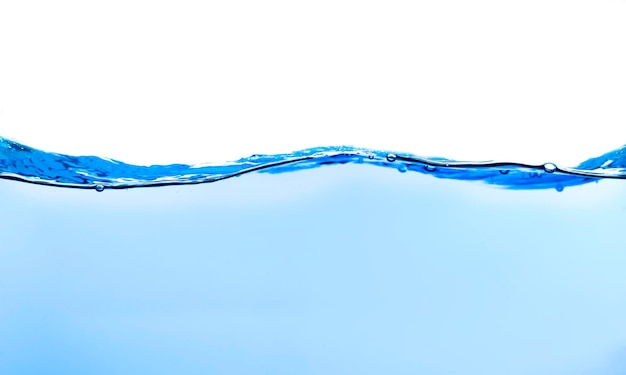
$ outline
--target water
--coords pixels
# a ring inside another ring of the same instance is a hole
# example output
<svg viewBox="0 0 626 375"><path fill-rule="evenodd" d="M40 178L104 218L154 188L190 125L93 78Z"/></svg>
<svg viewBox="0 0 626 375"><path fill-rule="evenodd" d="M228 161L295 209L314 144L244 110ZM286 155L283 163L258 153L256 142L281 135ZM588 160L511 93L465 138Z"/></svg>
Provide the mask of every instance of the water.
<svg viewBox="0 0 626 375"><path fill-rule="evenodd" d="M3 213L0 217L0 373L13 374L383 374L626 374L626 253L622 238L626 209L623 150L617 150L569 168L555 164L528 165L504 162L467 163L437 158L422 158L397 152L340 147L311 149L288 155L258 155L225 165L138 167L100 158L76 158L42 152L2 139L0 151L0 192Z"/></svg>
<svg viewBox="0 0 626 375"><path fill-rule="evenodd" d="M92 189L101 192L107 189L119 189L209 183L223 180L253 172L277 173L290 172L335 164L362 163L378 166L396 168L400 171L434 172L435 177L462 180L477 180L514 189L542 189L551 187L560 191L566 186L574 186L604 179L626 179L626 146L596 158L589 159L574 168L560 167L553 163L546 163L542 165L491 161L483 162L464 162L440 158L425 158L410 154L399 154L351 147L316 147L288 154L262 155L256 154L230 163L191 165L180 164L141 166L133 165L110 159L93 156L72 156L41 151L0 137L0 178L9 179L44 185L73 188Z"/></svg>

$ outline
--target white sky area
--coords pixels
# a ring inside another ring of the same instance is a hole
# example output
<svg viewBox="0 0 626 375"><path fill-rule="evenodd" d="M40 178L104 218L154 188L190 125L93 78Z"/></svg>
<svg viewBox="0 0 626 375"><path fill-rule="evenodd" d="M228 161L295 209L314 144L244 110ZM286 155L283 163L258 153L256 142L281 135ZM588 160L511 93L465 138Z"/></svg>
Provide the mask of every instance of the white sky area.
<svg viewBox="0 0 626 375"><path fill-rule="evenodd" d="M286 152L321 145L349 145L465 160L501 160L574 164L626 144L626 0L507 0L367 1L363 0L265 1L38 1L18 0L0 2L0 135L44 150L77 155L99 155L139 164L226 161L256 153Z"/></svg>

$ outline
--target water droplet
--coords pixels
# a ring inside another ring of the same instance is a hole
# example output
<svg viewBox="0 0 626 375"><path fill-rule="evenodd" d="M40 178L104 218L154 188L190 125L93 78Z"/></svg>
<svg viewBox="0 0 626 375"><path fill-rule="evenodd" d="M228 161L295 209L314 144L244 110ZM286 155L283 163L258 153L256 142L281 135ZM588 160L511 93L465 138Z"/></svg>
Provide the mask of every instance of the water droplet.
<svg viewBox="0 0 626 375"><path fill-rule="evenodd" d="M407 166L404 164L403 164L399 166L398 169L399 172L404 173L407 171Z"/></svg>
<svg viewBox="0 0 626 375"><path fill-rule="evenodd" d="M545 163L543 167L544 167L544 170L548 173L552 173L556 171L557 170L557 166L555 164L551 163Z"/></svg>
<svg viewBox="0 0 626 375"><path fill-rule="evenodd" d="M509 172L509 170L500 170L499 172L504 175L508 174Z"/></svg>
<svg viewBox="0 0 626 375"><path fill-rule="evenodd" d="M397 158L396 154L390 153L386 156L386 159L390 162L394 162Z"/></svg>
<svg viewBox="0 0 626 375"><path fill-rule="evenodd" d="M555 189L556 189L557 192L562 192L564 189L565 188L561 185L556 185Z"/></svg>
<svg viewBox="0 0 626 375"><path fill-rule="evenodd" d="M102 185L96 185L95 187L96 191L100 192L104 191L105 187Z"/></svg>
<svg viewBox="0 0 626 375"><path fill-rule="evenodd" d="M426 165L425 164L424 169L427 171L431 172L436 171L437 167L432 165Z"/></svg>

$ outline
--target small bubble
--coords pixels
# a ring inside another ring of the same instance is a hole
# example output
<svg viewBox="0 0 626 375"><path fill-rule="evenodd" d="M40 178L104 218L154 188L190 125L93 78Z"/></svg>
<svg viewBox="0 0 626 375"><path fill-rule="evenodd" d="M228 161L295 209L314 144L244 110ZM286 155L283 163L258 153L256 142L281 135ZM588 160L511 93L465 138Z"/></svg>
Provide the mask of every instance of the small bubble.
<svg viewBox="0 0 626 375"><path fill-rule="evenodd" d="M404 164L403 164L399 166L398 169L399 172L404 173L407 171L407 166Z"/></svg>
<svg viewBox="0 0 626 375"><path fill-rule="evenodd" d="M565 188L561 185L556 185L555 189L556 189L557 192L562 192L564 189Z"/></svg>
<svg viewBox="0 0 626 375"><path fill-rule="evenodd" d="M509 170L500 170L499 172L504 175L508 174L509 172Z"/></svg>
<svg viewBox="0 0 626 375"><path fill-rule="evenodd" d="M437 170L436 166L430 165L426 165L425 164L424 169L427 171L432 172Z"/></svg>
<svg viewBox="0 0 626 375"><path fill-rule="evenodd" d="M392 162L394 162L397 158L396 154L390 153L386 156L387 161Z"/></svg>
<svg viewBox="0 0 626 375"><path fill-rule="evenodd" d="M555 164L551 163L545 163L543 167L544 167L544 170L548 173L552 173L556 171L557 170L557 166Z"/></svg>
<svg viewBox="0 0 626 375"><path fill-rule="evenodd" d="M96 185L95 187L96 191L100 192L104 191L105 187L102 185Z"/></svg>
<svg viewBox="0 0 626 375"><path fill-rule="evenodd" d="M368 157L368 159L373 160L375 158L374 154L369 154Z"/></svg>

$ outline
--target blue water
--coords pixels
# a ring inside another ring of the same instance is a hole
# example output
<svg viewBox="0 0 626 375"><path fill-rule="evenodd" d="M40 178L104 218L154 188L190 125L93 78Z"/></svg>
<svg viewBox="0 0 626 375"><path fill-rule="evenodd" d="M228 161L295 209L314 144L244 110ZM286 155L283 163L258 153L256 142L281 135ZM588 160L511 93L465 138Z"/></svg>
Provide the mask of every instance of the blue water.
<svg viewBox="0 0 626 375"><path fill-rule="evenodd" d="M626 374L626 250L622 237L626 211L623 150L614 151L572 167L494 162L470 163L393 152L346 148L319 148L286 155L259 155L220 166L174 166L136 167L102 158L58 156L2 139L0 158L0 236L0 374L574 374ZM159 185L153 189L126 188Z"/></svg>
<svg viewBox="0 0 626 375"><path fill-rule="evenodd" d="M565 187L596 181L600 178L626 178L626 146L596 158L592 158L573 168L558 166L553 163L535 165L502 161L480 162L465 162L440 158L426 158L413 155L343 146L339 147L318 147L287 154L263 155L253 155L233 162L215 165L188 165L182 164L137 166L110 159L93 156L72 156L41 151L0 137L0 178L11 179L40 184L63 187L98 189L96 190L187 184L194 184L214 182L254 172L281 173L335 164L362 163L378 166L395 168L402 172L410 171L430 174L436 177L463 180L478 180L515 189L531 189L554 188L561 191Z"/></svg>

